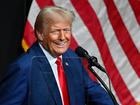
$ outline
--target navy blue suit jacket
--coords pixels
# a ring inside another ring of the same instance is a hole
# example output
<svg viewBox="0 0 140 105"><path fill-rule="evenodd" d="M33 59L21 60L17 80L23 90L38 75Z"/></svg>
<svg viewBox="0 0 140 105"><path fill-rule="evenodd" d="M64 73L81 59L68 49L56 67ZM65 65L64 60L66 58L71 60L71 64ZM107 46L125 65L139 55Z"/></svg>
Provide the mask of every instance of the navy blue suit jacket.
<svg viewBox="0 0 140 105"><path fill-rule="evenodd" d="M0 105L62 105L62 103L60 95L57 84L50 65L47 59L38 44L39 43L35 43L28 51L28 52L22 55L17 61L12 64L11 65L7 71L6 75L4 77L0 82ZM92 80L91 80L86 71L82 65L81 61L78 57L72 50L68 49L68 51L62 55L63 60L63 64L68 85L68 89L70 98L70 105L113 105L112 101L105 90L96 82Z"/></svg>

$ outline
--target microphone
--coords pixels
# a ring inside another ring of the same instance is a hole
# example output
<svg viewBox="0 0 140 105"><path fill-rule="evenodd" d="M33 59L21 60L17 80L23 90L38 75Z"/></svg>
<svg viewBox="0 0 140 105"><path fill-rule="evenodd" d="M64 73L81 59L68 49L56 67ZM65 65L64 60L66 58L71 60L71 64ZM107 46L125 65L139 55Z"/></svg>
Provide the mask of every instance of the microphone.
<svg viewBox="0 0 140 105"><path fill-rule="evenodd" d="M87 59L90 65L91 66L95 66L103 72L106 73L105 69L99 64L97 58L93 56L90 56L87 51L83 48L79 46L78 46L75 51L76 53L79 57L83 57Z"/></svg>
<svg viewBox="0 0 140 105"><path fill-rule="evenodd" d="M104 87L110 96L114 104L115 105L119 105L116 100L115 97L111 91L111 87L110 90L105 83L98 75L93 69L92 66L95 66L103 72L107 74L108 78L109 78L109 77L106 71L98 62L96 57L92 56L90 56L86 50L79 46L78 46L75 51L78 56L80 57L84 57L88 60L89 64L89 68L91 71L96 77ZM110 85L110 82L109 83Z"/></svg>

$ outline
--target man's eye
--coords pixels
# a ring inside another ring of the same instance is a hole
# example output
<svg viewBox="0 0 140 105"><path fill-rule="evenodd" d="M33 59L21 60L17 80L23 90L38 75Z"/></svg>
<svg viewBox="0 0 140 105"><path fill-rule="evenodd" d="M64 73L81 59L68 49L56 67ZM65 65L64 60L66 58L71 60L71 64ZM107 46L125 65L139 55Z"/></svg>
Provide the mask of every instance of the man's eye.
<svg viewBox="0 0 140 105"><path fill-rule="evenodd" d="M64 32L71 32L71 29L63 29Z"/></svg>
<svg viewBox="0 0 140 105"><path fill-rule="evenodd" d="M61 30L62 31L65 33L71 33L71 29L60 29L56 30L53 30L49 32L52 34L60 34Z"/></svg>
<svg viewBox="0 0 140 105"><path fill-rule="evenodd" d="M59 30L53 30L49 33L55 34L59 34Z"/></svg>

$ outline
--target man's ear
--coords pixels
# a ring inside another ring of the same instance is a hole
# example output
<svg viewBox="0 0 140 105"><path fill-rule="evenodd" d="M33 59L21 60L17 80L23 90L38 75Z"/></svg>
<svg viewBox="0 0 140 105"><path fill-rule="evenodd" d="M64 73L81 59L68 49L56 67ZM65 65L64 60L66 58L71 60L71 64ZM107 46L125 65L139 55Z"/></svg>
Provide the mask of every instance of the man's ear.
<svg viewBox="0 0 140 105"><path fill-rule="evenodd" d="M43 37L45 36L42 35L44 34L38 31L36 31L36 35L38 40L41 41L43 41Z"/></svg>

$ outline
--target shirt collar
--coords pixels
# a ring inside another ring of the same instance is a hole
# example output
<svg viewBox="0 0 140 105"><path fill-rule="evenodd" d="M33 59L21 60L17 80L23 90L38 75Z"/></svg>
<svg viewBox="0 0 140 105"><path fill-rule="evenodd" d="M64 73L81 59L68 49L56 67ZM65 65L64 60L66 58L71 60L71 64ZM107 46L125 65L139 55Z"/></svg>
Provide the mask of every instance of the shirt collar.
<svg viewBox="0 0 140 105"><path fill-rule="evenodd" d="M45 55L48 60L50 64L54 64L56 62L57 58L53 57L47 50L45 50L43 46L39 43L39 45ZM62 58L62 56L59 57Z"/></svg>

